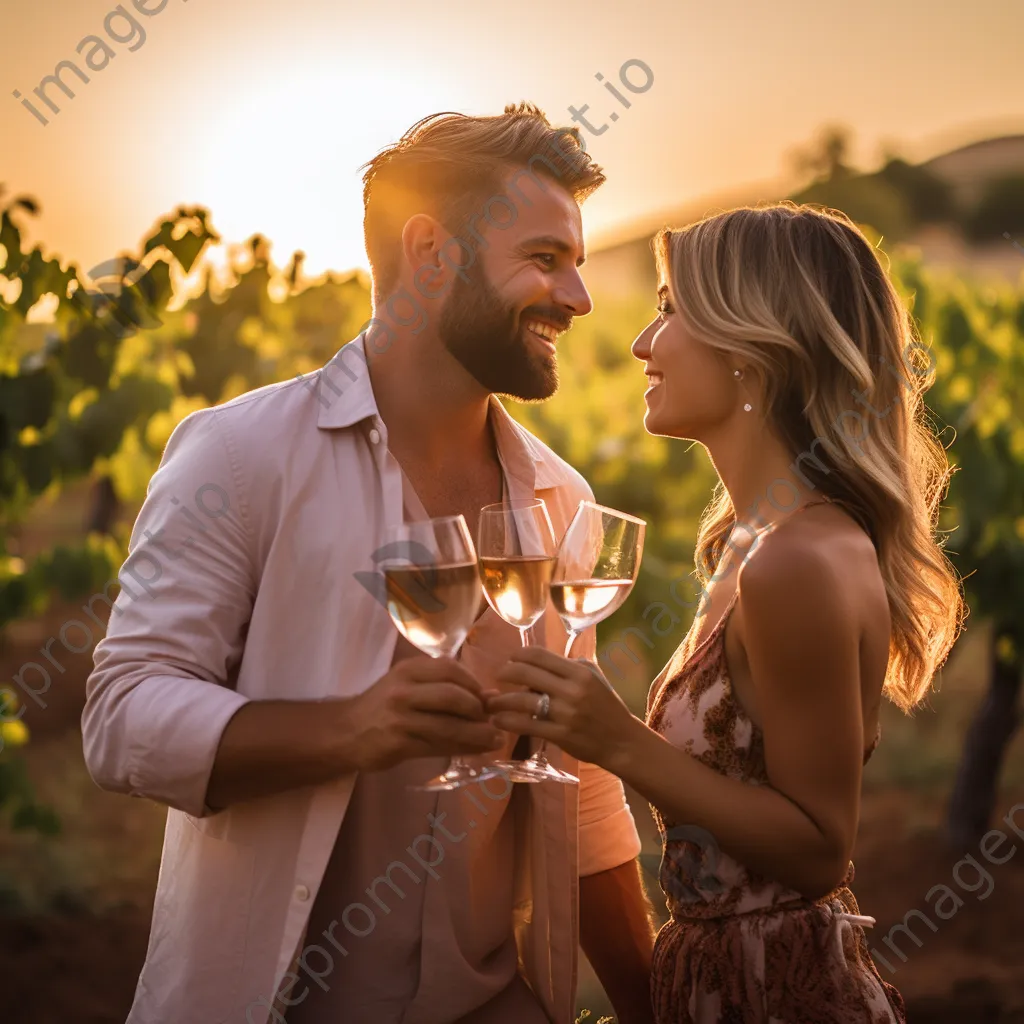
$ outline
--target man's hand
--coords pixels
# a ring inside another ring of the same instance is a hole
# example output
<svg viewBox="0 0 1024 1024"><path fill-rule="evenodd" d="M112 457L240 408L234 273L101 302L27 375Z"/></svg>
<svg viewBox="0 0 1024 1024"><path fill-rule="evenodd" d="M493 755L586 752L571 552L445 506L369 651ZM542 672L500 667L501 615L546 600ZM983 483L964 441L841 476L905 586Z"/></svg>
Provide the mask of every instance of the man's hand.
<svg viewBox="0 0 1024 1024"><path fill-rule="evenodd" d="M254 700L242 706L224 729L211 772L206 797L207 808L216 811L243 800L269 796L300 787L325 783L352 772L381 770L410 758L486 752L500 747L505 736L489 722L483 703L489 695L465 668L450 658L435 659L418 654L404 659L362 693L355 696L315 701Z"/></svg>
<svg viewBox="0 0 1024 1024"><path fill-rule="evenodd" d="M360 770L369 771L385 769L407 759L435 756L482 753L500 748L504 735L491 724L484 705L484 695L479 683L460 663L450 658L434 658L423 655L402 660L367 690L351 700L349 731L353 738L353 761Z"/></svg>

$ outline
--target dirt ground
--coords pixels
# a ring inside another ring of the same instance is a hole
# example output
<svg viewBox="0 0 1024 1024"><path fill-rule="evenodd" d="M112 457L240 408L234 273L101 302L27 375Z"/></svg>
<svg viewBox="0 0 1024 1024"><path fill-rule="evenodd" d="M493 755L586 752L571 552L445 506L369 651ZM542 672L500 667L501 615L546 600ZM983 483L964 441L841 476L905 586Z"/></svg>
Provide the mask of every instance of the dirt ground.
<svg viewBox="0 0 1024 1024"><path fill-rule="evenodd" d="M145 952L164 813L151 803L99 792L84 769L78 723L92 655L64 654L43 708L28 700L25 718L33 740L15 755L23 759L39 797L53 806L62 820L62 834L53 839L12 833L0 824L0 975L4 979L3 1024L120 1024L126 1017ZM907 999L911 1024L1024 1024L1024 838L1016 838L1017 853L1000 867L978 858L991 874L991 885L970 893L977 875L964 867L959 887L952 874L958 859L942 842L941 824L959 740L980 691L963 670L951 673L931 712L909 721L894 712L885 720L879 759L866 774L854 888L863 912L878 919L868 939L897 968L893 975L876 958L883 976L898 986ZM937 922L937 932L919 926L920 948L904 937L900 945L908 959L900 961L881 941L911 908L930 910L924 895L937 884L949 885L964 901L953 918ZM0 643L0 680L7 681L74 610L55 608L43 621L17 624ZM1024 736L1018 735L1010 753L997 817L1024 800ZM591 973L584 971L579 1002L598 1015L608 1007ZM631 800L648 849L655 850L653 824L641 799Z"/></svg>

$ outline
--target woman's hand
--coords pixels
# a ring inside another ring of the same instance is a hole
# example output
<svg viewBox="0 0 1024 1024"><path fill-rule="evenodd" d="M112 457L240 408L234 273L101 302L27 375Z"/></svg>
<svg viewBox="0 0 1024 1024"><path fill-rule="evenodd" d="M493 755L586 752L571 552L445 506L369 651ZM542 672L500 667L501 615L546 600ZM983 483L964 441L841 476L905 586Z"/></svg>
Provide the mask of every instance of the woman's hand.
<svg viewBox="0 0 1024 1024"><path fill-rule="evenodd" d="M584 660L569 660L541 647L530 646L515 651L497 676L502 682L516 684L536 692L519 691L488 697L484 705L495 726L511 733L531 735L547 739L579 760L599 765L613 772L624 762L637 731L647 727L631 713L594 663ZM541 705L541 694L548 694L550 701L549 712L545 720L534 718Z"/></svg>

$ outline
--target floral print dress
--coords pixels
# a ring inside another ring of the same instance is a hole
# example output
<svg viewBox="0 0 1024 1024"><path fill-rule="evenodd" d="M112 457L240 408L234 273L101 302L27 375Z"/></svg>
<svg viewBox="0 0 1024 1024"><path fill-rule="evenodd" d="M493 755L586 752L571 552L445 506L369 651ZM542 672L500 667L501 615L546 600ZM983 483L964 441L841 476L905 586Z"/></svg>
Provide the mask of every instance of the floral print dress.
<svg viewBox="0 0 1024 1024"><path fill-rule="evenodd" d="M850 887L854 874L852 862L840 887L815 902L744 867L716 847L712 837L701 829L668 820L653 809L664 844L661 879L671 917L656 937L652 974L652 1003L658 1024L906 1024L905 1007L899 991L882 979L871 959L863 929L875 920L862 916ZM703 643L685 657L686 640L654 685L648 700L647 725L715 771L753 785L768 784L762 735L734 697L725 657L724 627L737 600L735 594L721 619ZM865 756L865 763L879 741L878 734Z"/></svg>

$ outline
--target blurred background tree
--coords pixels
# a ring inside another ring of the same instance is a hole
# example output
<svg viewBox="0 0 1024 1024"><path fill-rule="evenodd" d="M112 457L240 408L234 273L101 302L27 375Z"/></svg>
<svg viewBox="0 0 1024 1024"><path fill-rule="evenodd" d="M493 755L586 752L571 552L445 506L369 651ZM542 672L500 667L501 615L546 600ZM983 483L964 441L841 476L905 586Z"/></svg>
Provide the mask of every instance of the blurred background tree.
<svg viewBox="0 0 1024 1024"><path fill-rule="evenodd" d="M971 243L991 242L1009 233L1024 232L1024 174L995 175L974 192L958 200L952 185L928 166L912 164L896 154L888 154L880 170L865 173L851 166L852 131L841 124L825 127L812 142L789 153L789 164L797 176L811 182L789 196L793 201L812 203L842 210L858 223L870 225L890 243L907 239L922 226L942 224L954 226Z"/></svg>
<svg viewBox="0 0 1024 1024"><path fill-rule="evenodd" d="M992 240L1003 236L1007 233L1024 233L1024 175L1016 175L996 179L985 186L978 204L964 217L963 224L965 233L971 240L978 241Z"/></svg>

